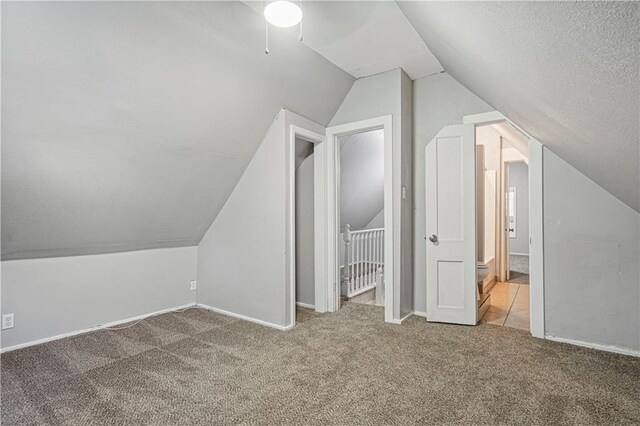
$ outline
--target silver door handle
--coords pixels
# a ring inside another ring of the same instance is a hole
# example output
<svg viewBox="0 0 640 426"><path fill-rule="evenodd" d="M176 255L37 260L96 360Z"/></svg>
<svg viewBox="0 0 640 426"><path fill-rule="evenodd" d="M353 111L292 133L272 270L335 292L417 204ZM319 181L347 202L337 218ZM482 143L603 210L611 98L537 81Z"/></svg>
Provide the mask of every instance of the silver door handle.
<svg viewBox="0 0 640 426"><path fill-rule="evenodd" d="M439 242L438 241L438 237L436 235L432 234L429 238L429 240L433 243Z"/></svg>

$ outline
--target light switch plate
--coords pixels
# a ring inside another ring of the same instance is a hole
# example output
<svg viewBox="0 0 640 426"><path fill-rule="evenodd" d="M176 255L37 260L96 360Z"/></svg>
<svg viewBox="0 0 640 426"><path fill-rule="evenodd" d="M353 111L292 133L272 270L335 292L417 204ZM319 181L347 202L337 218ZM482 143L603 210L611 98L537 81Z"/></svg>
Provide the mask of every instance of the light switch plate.
<svg viewBox="0 0 640 426"><path fill-rule="evenodd" d="M191 280L193 281L190 281L190 289L191 291L195 291L197 287L197 282L195 280Z"/></svg>

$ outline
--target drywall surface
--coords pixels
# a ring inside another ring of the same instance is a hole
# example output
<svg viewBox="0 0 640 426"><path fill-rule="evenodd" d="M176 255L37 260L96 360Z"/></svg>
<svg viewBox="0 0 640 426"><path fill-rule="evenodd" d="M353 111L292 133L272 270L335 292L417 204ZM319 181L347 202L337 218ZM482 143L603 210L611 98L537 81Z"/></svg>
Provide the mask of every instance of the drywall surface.
<svg viewBox="0 0 640 426"><path fill-rule="evenodd" d="M285 241L286 237L285 220L285 129L284 110L280 110L235 188L198 247L198 277L199 287L198 302L220 309L282 326L286 326L285 311Z"/></svg>
<svg viewBox="0 0 640 426"><path fill-rule="evenodd" d="M292 269L289 260L291 234L288 225L294 221L288 211L295 212L295 206L289 206L289 200L294 198L289 192L287 175L294 176L295 170L289 170L289 160L295 166L295 152L289 152L289 147L294 148L290 130L294 125L322 135L326 132L323 127L287 110L280 110L235 188L198 247L198 302L226 311L258 320L280 327L292 326L296 318L291 318L291 308L295 302L288 273Z"/></svg>
<svg viewBox="0 0 640 426"><path fill-rule="evenodd" d="M102 324L129 318L195 302L197 293L190 290L190 281L196 279L197 247L180 248L158 249L109 254L7 261L2 261L2 314L15 313L15 328L2 331L2 348L8 347L85 329Z"/></svg>
<svg viewBox="0 0 640 426"><path fill-rule="evenodd" d="M413 79L442 71L442 67L428 50L426 46L394 1L309 1L303 3L304 15L304 43L358 79L394 69L401 68ZM260 1L250 0L242 0L263 17L264 3ZM298 25L287 30L295 37L299 36Z"/></svg>
<svg viewBox="0 0 640 426"><path fill-rule="evenodd" d="M454 2L400 1L398 5L447 72L462 84L611 193L636 210L640 212L640 167L640 101L640 2Z"/></svg>
<svg viewBox="0 0 640 426"><path fill-rule="evenodd" d="M270 32L270 55L264 55L264 18L239 2L2 2L2 259L11 259L125 251L146 248L197 245L224 204L280 108L285 105L324 125L330 120L355 79L284 31Z"/></svg>
<svg viewBox="0 0 640 426"><path fill-rule="evenodd" d="M405 211L411 208L411 165L410 149L405 146L411 142L411 82L401 69L397 69L365 78L356 81L331 121L330 126L338 125L392 114L393 176L393 184L395 195L393 202L393 227L401 231L394 234L394 282L400 282L400 286L396 288L397 292L394 296L393 317L398 320L411 311L412 280L411 270L404 270L403 265L410 264L412 256L409 237L403 241L403 236L411 232L412 222L405 219L412 214ZM402 186L407 187L407 198L402 200Z"/></svg>
<svg viewBox="0 0 640 426"><path fill-rule="evenodd" d="M483 155L483 171L477 171L477 181L483 183L477 186L483 190L478 192L477 208L478 244L478 259L486 263L496 258L496 226L497 220L496 213L498 209L496 193L501 177L501 139L492 126L484 126L476 127L476 156ZM492 275L490 273L487 280L491 280Z"/></svg>
<svg viewBox="0 0 640 426"><path fill-rule="evenodd" d="M381 211L377 213L375 217L366 225L364 229L370 229L383 228L384 226L384 210L381 210Z"/></svg>
<svg viewBox="0 0 640 426"><path fill-rule="evenodd" d="M352 231L363 229L384 206L384 135L382 129L339 137L340 157L340 229L344 230L346 223L350 225Z"/></svg>
<svg viewBox="0 0 640 426"><path fill-rule="evenodd" d="M396 195L397 201L401 206L400 218L401 222L401 239L400 243L401 253L401 267L400 274L401 278L400 299L400 317L404 318L413 312L413 264L414 260L413 245L413 175L413 81L402 71L401 76L401 138L400 161L401 165L400 172L400 190Z"/></svg>
<svg viewBox="0 0 640 426"><path fill-rule="evenodd" d="M610 194L545 147L543 154L544 170L544 181L545 331L548 335L591 343L614 346L639 351L640 344L640 214Z"/></svg>
<svg viewBox="0 0 640 426"><path fill-rule="evenodd" d="M510 253L517 254L529 254L529 205L528 166L523 162L509 163L509 182L508 187L516 187L516 238L510 238L509 247Z"/></svg>
<svg viewBox="0 0 640 426"><path fill-rule="evenodd" d="M314 156L312 152L300 164L296 170L295 191L295 243L296 263L295 267L296 277L296 302L300 302L310 305L315 305L315 273L314 234ZM314 145L308 142L302 142L296 141L296 144L300 143Z"/></svg>
<svg viewBox="0 0 640 426"><path fill-rule="evenodd" d="M413 151L414 189L413 193L414 215L414 278L414 310L418 312L426 312L426 275L425 208L425 147L445 125L461 124L464 115L493 111L491 107L445 73L442 73L413 81Z"/></svg>

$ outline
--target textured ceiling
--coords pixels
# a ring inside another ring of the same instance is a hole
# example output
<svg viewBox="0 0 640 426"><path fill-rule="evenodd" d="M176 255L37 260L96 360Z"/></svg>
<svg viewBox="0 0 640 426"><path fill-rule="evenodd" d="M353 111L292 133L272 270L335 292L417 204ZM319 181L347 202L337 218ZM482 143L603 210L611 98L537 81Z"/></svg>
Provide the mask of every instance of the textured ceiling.
<svg viewBox="0 0 640 426"><path fill-rule="evenodd" d="M225 201L280 108L285 107L324 125L329 121L353 83L352 77L303 44L284 34L272 34L272 54L264 55L264 20L241 2L72 2L2 3L2 259L54 256L197 244Z"/></svg>
<svg viewBox="0 0 640 426"><path fill-rule="evenodd" d="M640 2L398 2L402 10L447 72L470 90L516 123L602 187L636 210L640 210L639 146L640 142Z"/></svg>
<svg viewBox="0 0 640 426"><path fill-rule="evenodd" d="M394 1L304 1L302 3L303 13L303 43L355 77L360 78L399 68L403 69L411 79L415 79L443 71L442 67L401 11ZM249 6L262 16L266 1L245 1ZM270 32L289 32L296 37L300 34L298 26L288 30L271 27Z"/></svg>
<svg viewBox="0 0 640 426"><path fill-rule="evenodd" d="M340 197L341 201L340 210L341 228L348 223L352 230L361 230L384 208L384 137L383 130L373 130L371 131L344 136L339 138L340 148Z"/></svg>

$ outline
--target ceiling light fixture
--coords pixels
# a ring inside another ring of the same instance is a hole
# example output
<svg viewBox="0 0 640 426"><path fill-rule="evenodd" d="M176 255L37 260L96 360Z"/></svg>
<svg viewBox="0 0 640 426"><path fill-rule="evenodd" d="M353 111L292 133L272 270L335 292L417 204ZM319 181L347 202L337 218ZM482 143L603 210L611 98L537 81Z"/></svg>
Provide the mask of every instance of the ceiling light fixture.
<svg viewBox="0 0 640 426"><path fill-rule="evenodd" d="M265 19L271 24L277 27L286 28L291 27L301 22L303 14L301 8L297 5L289 1L279 0L268 4L264 10Z"/></svg>
<svg viewBox="0 0 640 426"><path fill-rule="evenodd" d="M269 31L269 24L282 28L289 28L299 24L300 26L299 41L303 41L302 30L302 20L303 16L302 7L302 0L300 0L300 5L294 4L293 2L284 0L277 0L269 3L264 9L264 16L266 20L265 33L265 54L269 53L268 39Z"/></svg>

